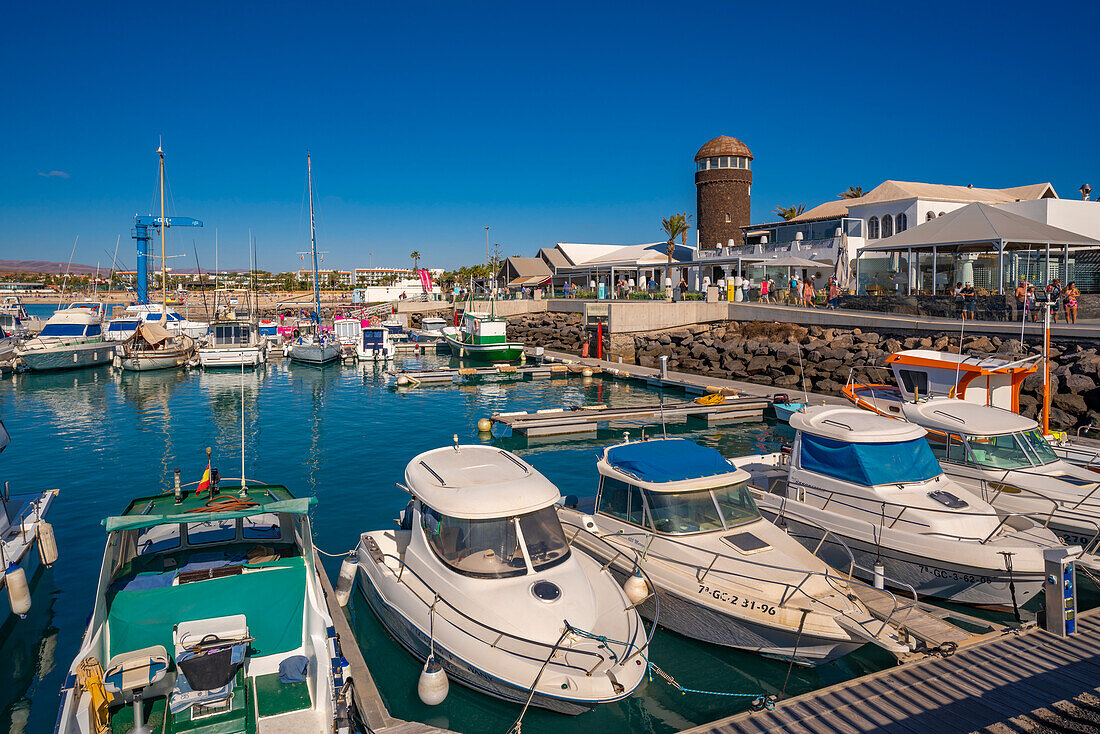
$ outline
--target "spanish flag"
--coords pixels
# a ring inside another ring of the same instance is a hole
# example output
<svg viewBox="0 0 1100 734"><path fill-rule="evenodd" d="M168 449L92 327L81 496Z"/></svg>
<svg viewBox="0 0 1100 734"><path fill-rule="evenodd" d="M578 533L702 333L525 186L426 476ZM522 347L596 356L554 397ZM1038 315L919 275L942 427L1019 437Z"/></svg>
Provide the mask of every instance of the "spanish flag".
<svg viewBox="0 0 1100 734"><path fill-rule="evenodd" d="M204 472L202 479L197 487L196 494L198 494L205 490L209 489L211 485L211 470L210 463L208 460L208 464Z"/></svg>

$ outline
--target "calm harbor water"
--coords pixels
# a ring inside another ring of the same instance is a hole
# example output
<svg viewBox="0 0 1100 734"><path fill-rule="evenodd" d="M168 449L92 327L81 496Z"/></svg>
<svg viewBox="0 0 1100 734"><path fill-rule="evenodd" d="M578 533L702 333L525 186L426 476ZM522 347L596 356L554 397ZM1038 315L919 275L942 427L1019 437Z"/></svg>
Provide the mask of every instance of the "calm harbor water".
<svg viewBox="0 0 1100 734"><path fill-rule="evenodd" d="M289 487L295 494L319 498L312 518L316 544L330 554L354 547L361 531L390 526L406 499L394 485L415 453L451 443L454 433L464 442L479 442L475 421L495 411L524 410L594 403L616 406L653 402L658 394L639 386L602 379L483 383L394 391L376 367L329 366L323 369L278 362L247 373L186 371L120 374L106 368L57 373L8 376L0 381L0 413L14 440L0 459L0 479L10 480L14 492L62 488L49 518L55 527L62 557L56 566L33 576L33 608L27 620L9 620L0 630L0 731L49 732L56 716L59 689L90 614L104 539L100 519L122 510L131 497L170 487L173 468L182 468L185 483L200 478L208 445L223 476L239 475L243 401L246 475ZM420 705L415 691L420 665L388 636L358 594L350 605L354 629L392 715L467 732L505 732L520 709L453 685L448 699L436 708ZM574 718L531 709L523 721L525 732L668 732L741 710L747 699L679 692L655 678L627 700ZM659 629L651 653L652 660L686 687L716 691L779 693L789 672L787 664L699 643ZM593 493L597 448L620 437L620 430L591 439L533 444L510 438L491 439L525 457L569 495ZM843 659L817 669L790 669L787 695L831 684L891 664L890 656L867 647ZM788 437L789 429L764 421L685 434L730 454L758 451ZM333 578L340 559L325 560Z"/></svg>

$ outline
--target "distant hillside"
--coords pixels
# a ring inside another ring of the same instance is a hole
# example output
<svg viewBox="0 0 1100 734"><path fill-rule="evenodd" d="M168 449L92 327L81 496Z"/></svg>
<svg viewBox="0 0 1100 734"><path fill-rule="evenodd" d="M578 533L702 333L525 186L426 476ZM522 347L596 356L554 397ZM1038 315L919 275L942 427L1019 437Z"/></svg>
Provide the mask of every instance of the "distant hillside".
<svg viewBox="0 0 1100 734"><path fill-rule="evenodd" d="M66 272L78 275L95 274L97 270L96 266L92 266L76 263L72 264L48 261L26 260L0 260L0 273L17 273L21 272L30 273L38 273L55 275ZM109 272L109 268L100 268L100 272L105 274Z"/></svg>

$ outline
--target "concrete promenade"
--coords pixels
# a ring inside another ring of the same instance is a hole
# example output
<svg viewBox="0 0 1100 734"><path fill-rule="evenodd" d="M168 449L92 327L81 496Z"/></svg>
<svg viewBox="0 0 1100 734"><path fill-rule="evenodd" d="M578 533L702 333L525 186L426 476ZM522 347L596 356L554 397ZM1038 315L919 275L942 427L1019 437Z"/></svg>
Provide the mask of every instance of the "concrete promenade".
<svg viewBox="0 0 1100 734"><path fill-rule="evenodd" d="M816 325L825 328L859 328L865 331L893 332L902 331L935 333L958 331L964 322L957 319L851 310L832 310L768 304L690 301L677 303L654 301L617 300L591 301L566 299L496 301L495 312L502 316L547 312L564 313L584 313L586 303L606 306L608 310L608 333L613 334L633 334L717 321L742 321L788 322L806 326ZM981 334L1019 338L1022 325L1017 321L967 321L964 326L967 334ZM1076 325L1054 324L1051 329L1052 338L1100 340L1100 323L1081 323ZM1043 324L1028 322L1024 327L1025 338L1029 340L1041 339ZM487 302L474 302L477 308L487 308Z"/></svg>

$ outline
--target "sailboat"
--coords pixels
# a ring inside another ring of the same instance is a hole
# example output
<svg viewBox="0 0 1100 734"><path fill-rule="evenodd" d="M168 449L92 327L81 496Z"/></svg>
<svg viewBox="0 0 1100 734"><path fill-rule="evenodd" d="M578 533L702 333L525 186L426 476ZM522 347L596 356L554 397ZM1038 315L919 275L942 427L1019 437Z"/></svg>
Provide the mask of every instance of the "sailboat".
<svg viewBox="0 0 1100 734"><path fill-rule="evenodd" d="M315 319L309 324L299 321L293 340L287 346L289 356L291 360L310 364L321 365L337 360L340 354L341 345L334 337L326 336L320 329L321 310L313 196L312 179L311 156L307 153L307 163L310 215L311 239L311 248L315 313Z"/></svg>
<svg viewBox="0 0 1100 734"><path fill-rule="evenodd" d="M146 322L137 327L132 335L116 347L115 364L123 370L142 371L175 368L185 365L194 353L195 345L194 340L182 332L172 333L166 328L168 321L167 295L168 291L166 260L166 232L167 226L165 194L164 153L162 147L158 146L160 194L160 220L162 291L161 315L158 323Z"/></svg>

